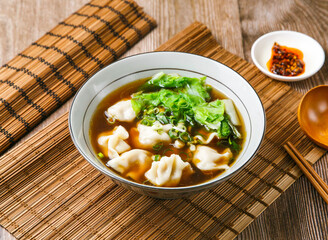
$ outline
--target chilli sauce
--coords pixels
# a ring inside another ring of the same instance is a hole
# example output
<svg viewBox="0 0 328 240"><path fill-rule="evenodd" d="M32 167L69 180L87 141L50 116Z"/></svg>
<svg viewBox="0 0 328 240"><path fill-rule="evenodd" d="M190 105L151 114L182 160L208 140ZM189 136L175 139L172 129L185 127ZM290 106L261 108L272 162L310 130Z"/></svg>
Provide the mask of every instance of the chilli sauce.
<svg viewBox="0 0 328 240"><path fill-rule="evenodd" d="M303 61L303 53L299 50L295 48L285 47L287 46L281 46L275 42L272 48L272 55L270 59L267 63L268 70L275 74L285 76L297 76L303 73L305 69L305 65Z"/></svg>

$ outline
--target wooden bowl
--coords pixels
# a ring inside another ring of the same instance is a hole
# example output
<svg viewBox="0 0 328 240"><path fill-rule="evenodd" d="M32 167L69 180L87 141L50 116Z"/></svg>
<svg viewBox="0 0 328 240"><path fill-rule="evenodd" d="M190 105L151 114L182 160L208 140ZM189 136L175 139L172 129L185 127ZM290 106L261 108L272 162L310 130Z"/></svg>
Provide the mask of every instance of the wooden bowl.
<svg viewBox="0 0 328 240"><path fill-rule="evenodd" d="M308 137L312 140L318 145L324 148L328 149L328 85L322 85L311 89L304 95L299 105L298 110L298 120L301 127Z"/></svg>

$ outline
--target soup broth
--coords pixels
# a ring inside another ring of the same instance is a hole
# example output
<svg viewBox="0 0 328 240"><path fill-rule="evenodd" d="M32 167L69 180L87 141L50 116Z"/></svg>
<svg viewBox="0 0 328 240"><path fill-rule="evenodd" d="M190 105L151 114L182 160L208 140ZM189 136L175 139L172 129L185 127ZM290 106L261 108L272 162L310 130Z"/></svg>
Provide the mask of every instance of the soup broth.
<svg viewBox="0 0 328 240"><path fill-rule="evenodd" d="M113 130L119 126L123 126L129 134L129 138L124 141L133 149L140 149L140 145L138 142L139 133L136 126L141 120L137 118L130 122L115 121L114 123L109 123L108 118L105 112L111 106L120 101L131 99L131 95L138 92L139 87L152 78L145 78L129 83L119 88L108 95L101 101L94 113L90 125L90 130L89 134L92 146L95 152L103 163L105 164L110 160L103 151L103 147L99 146L98 139L100 135L112 134ZM214 178L223 173L225 170L206 171L206 172L199 170L192 161L195 152L191 150L190 144L186 144L181 148L174 147L172 143L157 144L152 148L145 149L153 155L162 157L165 156L169 157L173 154L179 155L183 161L189 163L194 171L195 172L188 177L182 177L178 185L179 186L186 186L198 184ZM223 140L215 139L207 144L208 147L215 149L218 153L222 153L228 147L229 143L228 139ZM204 140L210 133L210 130L198 123L195 127L187 126L187 130L190 131L190 135L193 136L197 135L204 136ZM243 119L237 110L237 112L242 125L236 127L241 134L242 138L233 140L242 148L246 134ZM209 92L211 100L222 99L227 99L227 97L216 89L212 88ZM122 176L130 180L149 185L153 185L143 174L137 181L123 174L118 173ZM232 151L233 155L228 164L230 166L234 163L241 151ZM137 171L140 166L136 165L131 167L132 169Z"/></svg>

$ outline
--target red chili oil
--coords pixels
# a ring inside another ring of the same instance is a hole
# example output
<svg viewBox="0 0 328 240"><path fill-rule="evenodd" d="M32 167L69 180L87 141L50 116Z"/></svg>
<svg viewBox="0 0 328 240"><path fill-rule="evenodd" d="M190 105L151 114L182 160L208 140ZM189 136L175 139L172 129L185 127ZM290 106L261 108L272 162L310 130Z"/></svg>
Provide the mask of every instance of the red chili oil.
<svg viewBox="0 0 328 240"><path fill-rule="evenodd" d="M267 66L270 71L275 74L283 76L297 76L305 72L305 65L303 61L303 53L299 49L287 47L285 46L281 46L275 42L272 48L272 54L270 59L267 63Z"/></svg>

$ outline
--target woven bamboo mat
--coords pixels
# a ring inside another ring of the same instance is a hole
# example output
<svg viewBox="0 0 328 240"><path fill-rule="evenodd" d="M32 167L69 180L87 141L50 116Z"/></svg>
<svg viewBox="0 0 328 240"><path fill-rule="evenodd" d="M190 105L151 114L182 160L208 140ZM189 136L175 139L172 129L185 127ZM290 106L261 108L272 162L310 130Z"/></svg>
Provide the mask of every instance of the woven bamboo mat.
<svg viewBox="0 0 328 240"><path fill-rule="evenodd" d="M205 26L199 23L194 23L156 50L184 51L202 55L215 59L233 68L248 80L259 94L266 110L267 118L266 136L263 144L255 158L248 166L232 178L213 189L185 199L169 200L160 200L139 195L118 186L94 169L76 150L69 135L66 113L50 125L19 146L5 154L0 160L0 223L17 238L30 239L107 239L111 238L128 239L164 238L177 239L209 239L213 238L230 239L236 236L292 184L301 174L299 170L286 154L281 145L287 140L292 141L313 164L326 152L313 145L304 135L298 126L296 112L301 95L282 83L266 78L257 68L219 46Z"/></svg>
<svg viewBox="0 0 328 240"><path fill-rule="evenodd" d="M58 25L9 62L0 68L0 153L4 151L11 145L29 131L52 112L73 96L76 91L89 77L102 68L115 60L157 25L154 20L143 12L137 4L129 0L94 0L87 4Z"/></svg>

